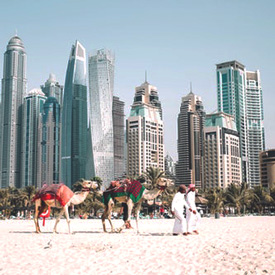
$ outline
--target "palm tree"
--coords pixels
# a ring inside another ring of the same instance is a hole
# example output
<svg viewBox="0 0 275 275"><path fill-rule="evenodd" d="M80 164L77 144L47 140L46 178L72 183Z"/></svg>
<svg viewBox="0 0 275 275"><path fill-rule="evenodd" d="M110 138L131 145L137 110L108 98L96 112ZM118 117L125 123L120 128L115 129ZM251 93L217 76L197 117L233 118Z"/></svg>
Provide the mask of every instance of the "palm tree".
<svg viewBox="0 0 275 275"><path fill-rule="evenodd" d="M153 189L157 187L157 184L160 178L164 177L165 173L165 172L160 170L159 168L149 167L148 167L144 173L143 173L146 179L147 179L147 183L148 189Z"/></svg>
<svg viewBox="0 0 275 275"><path fill-rule="evenodd" d="M265 208L265 207L274 202L272 197L271 196L265 189L262 185L258 185L260 186L255 186L253 191L255 195L252 201L252 206L253 206L257 209L260 214L262 214Z"/></svg>
<svg viewBox="0 0 275 275"><path fill-rule="evenodd" d="M245 206L246 203L248 203L250 195L248 191L248 186L246 183L242 183L240 186L233 183L227 187L225 195L226 197L226 205L235 207L237 210L239 216L241 213L241 208Z"/></svg>
<svg viewBox="0 0 275 275"><path fill-rule="evenodd" d="M150 167L149 166L143 174L147 180L146 188L147 186L149 190L150 188L151 190L157 187L157 184L160 178L164 177L165 173L165 172L160 170L159 168ZM155 203L156 199L154 197L154 216L155 214Z"/></svg>
<svg viewBox="0 0 275 275"><path fill-rule="evenodd" d="M225 196L224 190L220 188L217 187L217 188L207 190L205 195L207 200L208 200L207 204L212 214L215 214L215 217L218 218L219 216L219 214L224 204Z"/></svg>

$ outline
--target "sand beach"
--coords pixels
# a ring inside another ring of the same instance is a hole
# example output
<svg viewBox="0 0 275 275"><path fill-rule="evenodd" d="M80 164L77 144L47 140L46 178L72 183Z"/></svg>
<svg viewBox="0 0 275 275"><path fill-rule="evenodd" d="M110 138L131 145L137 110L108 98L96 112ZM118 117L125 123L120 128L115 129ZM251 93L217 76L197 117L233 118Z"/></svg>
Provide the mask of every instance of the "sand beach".
<svg viewBox="0 0 275 275"><path fill-rule="evenodd" d="M172 236L173 219L139 220L140 234L137 235L135 229L125 230L121 233L103 233L101 220L97 219L82 220L78 219L71 220L71 227L73 234L67 234L68 230L66 220L62 219L58 226L59 234L52 234L54 220L46 220L45 228L41 226L42 234L36 234L33 220L0 220L0 274L37 274L41 275L46 274L148 274L240 274L275 274L275 217L246 216L248 217L232 217L216 219L212 218L202 218L199 235L179 236ZM117 228L122 224L122 220L113 220L114 224Z"/></svg>

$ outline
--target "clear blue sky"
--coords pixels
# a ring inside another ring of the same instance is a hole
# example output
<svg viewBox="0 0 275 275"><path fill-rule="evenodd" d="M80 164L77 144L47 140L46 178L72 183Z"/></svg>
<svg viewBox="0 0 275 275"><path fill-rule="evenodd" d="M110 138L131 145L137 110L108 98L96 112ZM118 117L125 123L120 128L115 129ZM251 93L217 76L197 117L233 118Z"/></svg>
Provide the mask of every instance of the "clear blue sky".
<svg viewBox="0 0 275 275"><path fill-rule="evenodd" d="M2 79L3 57L7 43L14 34L16 29L24 43L28 56L27 74L28 82L28 89L38 87L46 81L50 72L56 74L58 81L63 85L71 45L78 39L84 46L88 53L95 49L106 48L113 50L116 56L115 81L115 92L126 104L125 112L128 116L133 99L135 87L144 82L144 71L148 71L148 81L153 85L158 87L159 95L163 106L166 150L177 159L177 117L180 108L181 98L189 92L190 81L193 85L193 92L201 96L207 113L217 109L215 64L236 59L245 65L248 70L260 69L262 81L264 104L266 140L266 148L275 148L275 34L275 0L200 0L196 1L126 0L105 1L81 0L23 0L0 1L0 75Z"/></svg>

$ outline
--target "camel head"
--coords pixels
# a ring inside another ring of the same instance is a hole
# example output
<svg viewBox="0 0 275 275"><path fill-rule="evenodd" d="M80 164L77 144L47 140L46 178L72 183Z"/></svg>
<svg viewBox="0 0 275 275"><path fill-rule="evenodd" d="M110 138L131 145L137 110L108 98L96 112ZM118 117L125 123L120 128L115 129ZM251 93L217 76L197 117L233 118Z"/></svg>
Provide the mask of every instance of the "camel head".
<svg viewBox="0 0 275 275"><path fill-rule="evenodd" d="M80 184L82 184L82 192L86 192L87 190L87 192L91 191L92 188L93 190L97 188L98 186L97 182L95 181L84 181Z"/></svg>
<svg viewBox="0 0 275 275"><path fill-rule="evenodd" d="M172 186L174 184L172 180L171 179L163 178L163 177L159 179L157 183L157 188L163 191L168 187Z"/></svg>

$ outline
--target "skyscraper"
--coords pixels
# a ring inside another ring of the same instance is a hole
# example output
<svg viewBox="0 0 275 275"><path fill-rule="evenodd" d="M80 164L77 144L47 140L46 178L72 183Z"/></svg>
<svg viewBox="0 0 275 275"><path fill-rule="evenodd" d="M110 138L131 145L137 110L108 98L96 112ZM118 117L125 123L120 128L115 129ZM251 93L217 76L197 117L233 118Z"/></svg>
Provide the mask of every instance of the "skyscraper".
<svg viewBox="0 0 275 275"><path fill-rule="evenodd" d="M220 112L206 115L204 130L204 143L203 166L203 188L212 188L216 187L225 188L232 183L237 184L241 184L241 162L239 144L239 136L233 116Z"/></svg>
<svg viewBox="0 0 275 275"><path fill-rule="evenodd" d="M21 187L30 186L34 186L38 187L37 183L38 177L40 159L39 150L40 150L41 142L40 138L38 134L40 116L42 115L43 111L43 105L46 99L44 93L39 89L31 89L27 94L24 99L23 108L22 138L21 177Z"/></svg>
<svg viewBox="0 0 275 275"><path fill-rule="evenodd" d="M113 99L113 122L114 144L114 178L118 178L123 176L126 172L125 167L125 124L124 122L125 118L124 109L125 103L119 99L119 97L114 96Z"/></svg>
<svg viewBox="0 0 275 275"><path fill-rule="evenodd" d="M263 120L263 107L262 92L260 74L259 70L254 72L246 71L246 102L247 124L247 141L248 167L248 182L251 186L255 186L261 184L260 169L260 164L259 153L265 150L265 140Z"/></svg>
<svg viewBox="0 0 275 275"><path fill-rule="evenodd" d="M114 81L114 55L109 51L101 48L96 54L89 57L89 108L91 136L91 141L93 153L93 159L95 176L100 177L103 181L103 186L107 187L114 178L114 149L113 126L112 112Z"/></svg>
<svg viewBox="0 0 275 275"><path fill-rule="evenodd" d="M240 135L240 141L242 164L242 181L247 181L251 186L260 184L260 174L259 155L260 151L264 150L264 139L263 116L262 90L261 88L259 71L253 72L246 71L246 67L237 61L224 62L226 63L217 64L217 88L218 110L234 116L237 128Z"/></svg>
<svg viewBox="0 0 275 275"><path fill-rule="evenodd" d="M41 126L40 130L42 143L41 141L41 174L40 172L41 177L38 183L44 183L42 182L51 183L59 183L61 180L61 124L61 110L60 105L55 97L48 97L43 106L43 113L41 121Z"/></svg>
<svg viewBox="0 0 275 275"><path fill-rule="evenodd" d="M9 186L14 187L20 187L20 175L21 153L21 145L22 137L21 133L22 129L22 110L23 98L26 91L26 67L27 57L22 40L18 36L14 36L10 40L7 46L7 49L4 55L4 61L2 85L0 119L0 188L5 188Z"/></svg>
<svg viewBox="0 0 275 275"><path fill-rule="evenodd" d="M78 180L86 177L87 147L87 97L86 74L86 52L84 47L77 41L72 47L67 68L64 91L62 115L62 171L62 181L69 187Z"/></svg>
<svg viewBox="0 0 275 275"><path fill-rule="evenodd" d="M178 161L176 165L176 184L186 184L184 185L195 184L197 188L202 188L202 166L203 144L203 130L205 115L201 98L191 92L187 96L183 97L178 118Z"/></svg>
<svg viewBox="0 0 275 275"><path fill-rule="evenodd" d="M127 119L126 126L127 154L128 158L128 176L138 176L145 172L147 168L151 167L158 168L163 172L165 168L164 163L164 153L163 130L163 122L161 117L162 111L160 102L158 97L157 88L151 85L146 80L143 84L135 89L135 95L129 118Z"/></svg>
<svg viewBox="0 0 275 275"><path fill-rule="evenodd" d="M44 85L41 85L41 88L45 95L45 96L49 97L53 97L56 98L61 107L62 105L63 97L62 99L63 93L63 86L58 83L54 74L51 73L49 76L48 80L46 81Z"/></svg>

